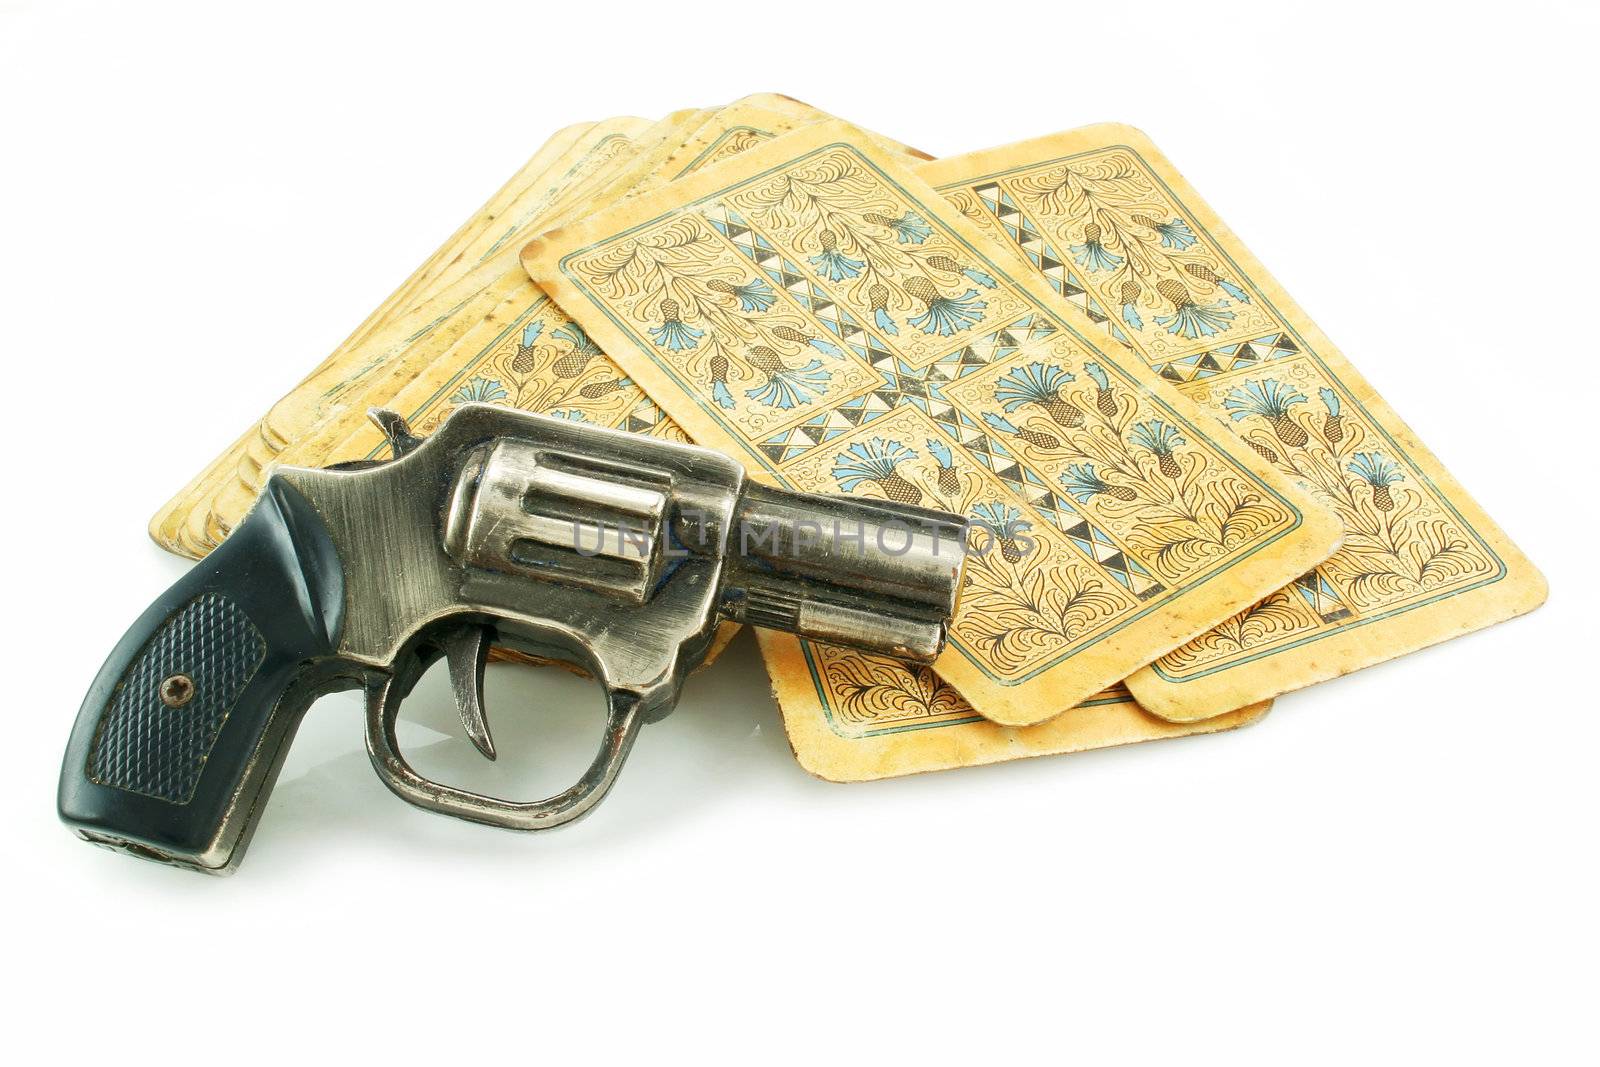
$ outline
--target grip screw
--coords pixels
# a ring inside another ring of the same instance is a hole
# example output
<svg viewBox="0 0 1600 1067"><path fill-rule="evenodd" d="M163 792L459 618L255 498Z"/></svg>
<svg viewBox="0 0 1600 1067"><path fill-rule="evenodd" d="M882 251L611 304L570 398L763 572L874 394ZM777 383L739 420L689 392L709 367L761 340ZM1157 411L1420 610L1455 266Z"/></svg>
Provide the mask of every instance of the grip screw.
<svg viewBox="0 0 1600 1067"><path fill-rule="evenodd" d="M179 673L165 678L158 687L159 696L163 704L170 708L179 708L187 704L195 694L196 688L192 678L185 674Z"/></svg>

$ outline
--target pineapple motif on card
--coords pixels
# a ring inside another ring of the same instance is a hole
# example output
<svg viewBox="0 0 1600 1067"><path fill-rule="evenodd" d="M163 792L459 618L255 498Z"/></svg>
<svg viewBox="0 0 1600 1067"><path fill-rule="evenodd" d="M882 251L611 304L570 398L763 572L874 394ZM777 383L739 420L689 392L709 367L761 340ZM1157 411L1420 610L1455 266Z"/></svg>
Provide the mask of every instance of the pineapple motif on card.
<svg viewBox="0 0 1600 1067"><path fill-rule="evenodd" d="M1253 450L1283 473L1301 481L1342 518L1347 530L1343 548L1327 563L1159 661L1163 673L1179 677L1317 635L1481 579L1498 566L1395 443L1364 412L1329 368L1300 342L1291 327L1219 250L1136 151L1108 146L945 187L941 191L967 214L1010 242L1057 288L1190 398L1227 419ZM1156 459L1158 471L1168 472L1169 431L1141 423L1126 441ZM1073 467L1079 493L1115 494L1116 490L1099 465ZM1025 428L1049 433L1037 418Z"/></svg>

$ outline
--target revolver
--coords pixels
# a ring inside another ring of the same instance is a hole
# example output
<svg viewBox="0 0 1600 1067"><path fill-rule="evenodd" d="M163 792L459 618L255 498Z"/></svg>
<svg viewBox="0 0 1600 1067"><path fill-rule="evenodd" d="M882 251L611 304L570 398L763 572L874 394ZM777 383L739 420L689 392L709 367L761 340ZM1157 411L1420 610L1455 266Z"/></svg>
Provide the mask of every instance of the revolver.
<svg viewBox="0 0 1600 1067"><path fill-rule="evenodd" d="M923 664L940 654L959 592L967 522L957 515L874 499L797 493L755 483L729 456L690 445L482 404L465 404L423 440L392 412L370 413L388 438L393 459L274 470L255 506L224 543L152 604L117 645L88 691L66 749L58 796L60 816L82 839L160 861L220 874L238 865L304 712L323 693L358 688L365 690L365 744L375 771L395 794L423 808L499 827L533 831L572 822L594 808L613 784L641 726L673 711L686 675L705 660L719 622L742 622ZM493 647L578 667L604 687L607 719L600 751L575 785L542 801L515 802L428 780L410 767L395 740L399 706L426 669L443 656L465 733L487 758L495 758L481 691L486 656Z"/></svg>

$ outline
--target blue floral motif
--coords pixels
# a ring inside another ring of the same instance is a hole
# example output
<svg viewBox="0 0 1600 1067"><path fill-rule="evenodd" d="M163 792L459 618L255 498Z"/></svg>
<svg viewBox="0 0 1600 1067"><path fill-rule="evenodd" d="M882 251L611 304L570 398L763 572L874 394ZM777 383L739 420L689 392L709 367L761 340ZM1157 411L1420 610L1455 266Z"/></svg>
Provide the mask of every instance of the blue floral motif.
<svg viewBox="0 0 1600 1067"><path fill-rule="evenodd" d="M1127 437L1131 446L1145 450L1154 457L1162 474L1177 481L1183 477L1183 468L1175 454L1175 450L1187 442L1176 427L1157 419L1153 419L1134 424Z"/></svg>
<svg viewBox="0 0 1600 1067"><path fill-rule="evenodd" d="M1089 239L1082 244L1069 246L1077 264L1093 272L1108 271L1114 270L1124 262L1124 257L1111 252L1097 239Z"/></svg>
<svg viewBox="0 0 1600 1067"><path fill-rule="evenodd" d="M1305 396L1297 390L1272 378L1262 380L1248 380L1243 387L1233 389L1223 401L1223 405L1235 422L1253 415L1274 419L1288 417L1291 408L1295 405L1307 402Z"/></svg>
<svg viewBox="0 0 1600 1067"><path fill-rule="evenodd" d="M1180 335L1190 340L1205 336L1212 336L1225 329L1234 318L1234 313L1225 310L1229 305L1227 300L1220 300L1210 304L1199 304L1190 299L1176 305L1174 314L1169 316L1156 316L1155 321L1173 335Z"/></svg>
<svg viewBox="0 0 1600 1067"><path fill-rule="evenodd" d="M1119 286L1118 297L1121 307L1121 318L1125 325L1134 330L1140 330L1144 327L1136 303L1143 290L1142 284L1130 276L1124 278Z"/></svg>
<svg viewBox="0 0 1600 1067"><path fill-rule="evenodd" d="M1020 509L1013 506L997 502L983 502L975 505L972 510L972 518L996 537L1009 537L1020 527L1025 526Z"/></svg>
<svg viewBox="0 0 1600 1067"><path fill-rule="evenodd" d="M1096 361L1086 361L1084 365L1084 370L1095 383L1098 390L1103 391L1110 391L1109 377L1102 366Z"/></svg>
<svg viewBox="0 0 1600 1067"><path fill-rule="evenodd" d="M1070 495L1080 503L1085 503L1095 496L1108 491L1111 487L1100 477L1092 463L1069 464L1068 471L1060 476L1060 482Z"/></svg>
<svg viewBox="0 0 1600 1067"><path fill-rule="evenodd" d="M1147 222L1151 227L1160 236L1162 247L1177 250L1185 250L1196 243L1197 238L1184 220L1175 217L1169 222Z"/></svg>
<svg viewBox="0 0 1600 1067"><path fill-rule="evenodd" d="M1380 453L1372 452L1355 453L1353 461L1347 466L1348 471L1375 488L1396 484L1404 480L1404 475L1395 463Z"/></svg>
<svg viewBox="0 0 1600 1067"><path fill-rule="evenodd" d="M662 308L664 319L663 324L659 327L650 328L648 332L656 345L674 351L692 350L697 347L700 338L704 337L704 331L686 325L677 316L678 304L674 301L662 300Z"/></svg>
<svg viewBox="0 0 1600 1067"><path fill-rule="evenodd" d="M812 399L825 393L827 384L831 379L831 372L823 369L820 360L813 360L799 369L785 368L768 371L768 379L765 385L745 391L746 396L767 406L785 410L810 403Z"/></svg>
<svg viewBox="0 0 1600 1067"><path fill-rule="evenodd" d="M724 409L732 409L735 403L727 384L727 377L729 369L729 360L722 351L713 351L709 363L709 367L714 401Z"/></svg>
<svg viewBox="0 0 1600 1067"><path fill-rule="evenodd" d="M1171 452L1176 448L1184 444L1185 440L1177 428L1160 420L1153 419L1134 424L1130 429L1128 439L1130 444L1153 453Z"/></svg>
<svg viewBox="0 0 1600 1067"><path fill-rule="evenodd" d="M908 211L897 219L889 220L885 223L897 236L898 243L903 244L910 243L920 245L932 234L932 228L919 216L914 212Z"/></svg>
<svg viewBox="0 0 1600 1067"><path fill-rule="evenodd" d="M661 326L649 329L650 335L657 346L677 351L694 349L703 335L703 331L688 326L677 320L667 320Z"/></svg>
<svg viewBox="0 0 1600 1067"><path fill-rule="evenodd" d="M916 458L917 452L897 440L874 437L870 441L856 442L835 458L832 475L843 492L853 492L863 481L880 482L896 476L896 468L901 463Z"/></svg>
<svg viewBox="0 0 1600 1067"><path fill-rule="evenodd" d="M740 310L744 312L765 312L776 302L776 295L765 280L758 277L742 285L734 287L729 291L740 301Z"/></svg>
<svg viewBox="0 0 1600 1067"><path fill-rule="evenodd" d="M864 261L849 257L835 249L827 249L815 256L809 257L809 262L818 269L818 273L831 282L838 282L859 276L865 265Z"/></svg>
<svg viewBox="0 0 1600 1067"><path fill-rule="evenodd" d="M926 438L925 443L930 455L934 458L937 464L936 483L939 491L949 497L957 497L961 490L963 482L959 472L955 469L953 454L948 444L936 438Z"/></svg>
<svg viewBox="0 0 1600 1067"><path fill-rule="evenodd" d="M1125 257L1111 252L1105 247L1102 240L1103 232L1101 225L1096 222L1088 222L1084 229L1084 243L1068 247L1076 263L1092 272L1110 271L1114 270L1123 264Z"/></svg>
<svg viewBox="0 0 1600 1067"><path fill-rule="evenodd" d="M550 410L544 414L564 420L582 423L586 423L590 421L587 415L581 410L575 408Z"/></svg>
<svg viewBox="0 0 1600 1067"><path fill-rule="evenodd" d="M977 291L969 288L959 297L933 296L926 301L927 310L924 314L908 319L908 325L921 329L926 334L947 337L975 325L983 320L982 310L987 308L987 302L978 298Z"/></svg>
<svg viewBox="0 0 1600 1067"><path fill-rule="evenodd" d="M994 390L994 396L1007 412L1014 412L1025 404L1045 405L1059 399L1059 390L1065 385L1075 380L1075 376L1061 367L1036 361L1024 367L1015 367L997 381ZM1012 427L1005 432L1017 433Z"/></svg>
<svg viewBox="0 0 1600 1067"><path fill-rule="evenodd" d="M1356 453L1353 461L1348 465L1347 470L1363 481L1371 488L1373 505L1378 511L1386 513L1392 511L1396 505L1390 487L1405 480L1405 476L1395 463L1379 453Z"/></svg>
<svg viewBox="0 0 1600 1067"><path fill-rule="evenodd" d="M880 307L874 310L874 321L879 329L892 336L898 336L899 329L885 308Z"/></svg>
<svg viewBox="0 0 1600 1067"><path fill-rule="evenodd" d="M455 391L450 398L453 403L490 402L509 398L509 394L498 379L475 376Z"/></svg>

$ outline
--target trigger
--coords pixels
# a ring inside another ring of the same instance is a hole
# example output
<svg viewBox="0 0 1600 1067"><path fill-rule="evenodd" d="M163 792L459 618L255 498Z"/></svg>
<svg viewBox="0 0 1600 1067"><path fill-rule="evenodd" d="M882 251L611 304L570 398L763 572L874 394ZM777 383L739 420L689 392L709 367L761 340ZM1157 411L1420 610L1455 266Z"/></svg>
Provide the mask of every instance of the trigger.
<svg viewBox="0 0 1600 1067"><path fill-rule="evenodd" d="M367 413L369 420L384 433L395 459L401 458L412 451L422 443L423 439L413 434L406 420L396 412L378 407L370 407Z"/></svg>
<svg viewBox="0 0 1600 1067"><path fill-rule="evenodd" d="M458 711L465 731L476 748L489 760L495 760L497 756L484 712L482 690L486 658L490 645L489 630L481 626L465 626L455 631L442 642Z"/></svg>

